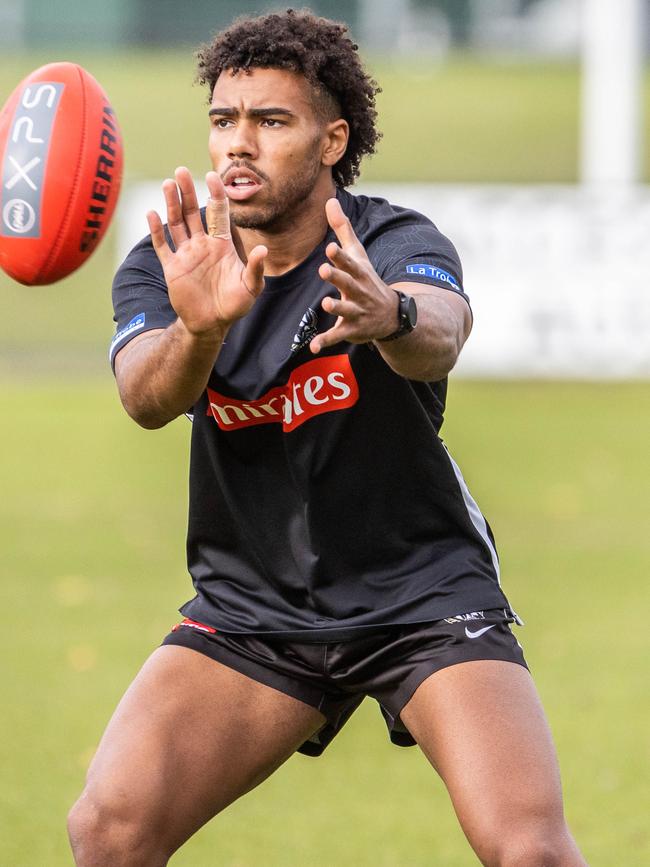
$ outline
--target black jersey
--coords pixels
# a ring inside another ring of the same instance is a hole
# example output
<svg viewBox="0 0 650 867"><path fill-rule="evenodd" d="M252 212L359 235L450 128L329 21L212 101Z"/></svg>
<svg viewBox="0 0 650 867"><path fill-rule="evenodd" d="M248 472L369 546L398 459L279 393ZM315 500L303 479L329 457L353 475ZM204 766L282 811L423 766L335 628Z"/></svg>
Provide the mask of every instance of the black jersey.
<svg viewBox="0 0 650 867"><path fill-rule="evenodd" d="M321 309L322 298L337 291L317 275L327 243L336 239L332 231L299 266L279 277L266 277L264 290L249 313L231 327L202 397L193 408L187 553L196 596L180 609L185 616L230 633L279 633L300 640L338 640L357 634L359 629L435 620L462 612L508 605L499 585L497 556L492 533L439 436L445 404L446 382L414 382L395 374L371 345L336 344L314 357L308 346L315 333L330 329L335 319ZM388 284L409 281L439 286L464 295L460 262L453 246L424 216L377 199L338 191L339 200L379 276ZM112 344L112 355L137 333L167 326L176 319L150 237L136 246L117 273L113 293L118 331Z"/></svg>

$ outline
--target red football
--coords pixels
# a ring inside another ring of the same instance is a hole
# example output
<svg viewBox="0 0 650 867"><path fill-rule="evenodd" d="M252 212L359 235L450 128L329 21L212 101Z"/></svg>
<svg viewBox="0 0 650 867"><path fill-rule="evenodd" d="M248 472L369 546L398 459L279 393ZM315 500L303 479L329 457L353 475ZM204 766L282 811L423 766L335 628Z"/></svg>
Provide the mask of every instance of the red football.
<svg viewBox="0 0 650 867"><path fill-rule="evenodd" d="M105 92L94 78L82 67L67 61L42 66L24 79L12 94L0 113L0 267L17 281L30 285L54 283L79 268L92 254L108 227L118 199L123 165L123 146L118 124Z"/></svg>

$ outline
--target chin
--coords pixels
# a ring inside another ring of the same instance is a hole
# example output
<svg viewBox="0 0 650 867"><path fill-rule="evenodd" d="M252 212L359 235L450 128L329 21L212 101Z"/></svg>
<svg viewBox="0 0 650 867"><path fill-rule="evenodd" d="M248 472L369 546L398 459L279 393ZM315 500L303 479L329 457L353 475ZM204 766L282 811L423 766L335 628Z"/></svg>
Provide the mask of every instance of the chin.
<svg viewBox="0 0 650 867"><path fill-rule="evenodd" d="M244 229L262 229L266 228L268 224L266 219L265 219L260 215L251 214L249 215L232 215L233 222L237 228Z"/></svg>
<svg viewBox="0 0 650 867"><path fill-rule="evenodd" d="M231 205L231 217L233 222L238 228L245 229L252 229L261 230L273 228L285 215L279 214L274 211L250 208L234 210Z"/></svg>

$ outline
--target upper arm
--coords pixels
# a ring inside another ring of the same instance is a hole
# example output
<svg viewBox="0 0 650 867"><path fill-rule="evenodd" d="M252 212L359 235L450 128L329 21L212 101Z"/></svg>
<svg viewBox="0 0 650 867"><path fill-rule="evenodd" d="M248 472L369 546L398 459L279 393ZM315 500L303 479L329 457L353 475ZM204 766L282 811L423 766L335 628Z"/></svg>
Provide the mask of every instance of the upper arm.
<svg viewBox="0 0 650 867"><path fill-rule="evenodd" d="M162 269L152 246L150 237L146 237L134 248L118 270L113 281L112 294L115 321L118 327L109 348L109 360L114 367L118 355L123 357L123 351L127 345L140 340L152 331L158 331L169 326L177 317L170 303Z"/></svg>
<svg viewBox="0 0 650 867"><path fill-rule="evenodd" d="M379 228L366 246L367 253L379 277L388 285L405 284L423 286L432 289L436 287L447 292L460 295L469 307L469 300L463 287L463 271L459 255L453 243L437 229L429 219L416 212L402 209L393 213L391 219ZM416 289L412 289L410 294L415 294Z"/></svg>
<svg viewBox="0 0 650 867"><path fill-rule="evenodd" d="M371 239L367 247L368 255L378 275L387 285L411 295L432 298L429 305L424 300L418 305L421 321L426 320L428 311L442 324L439 315L443 317L445 325L443 330L453 342L456 352L460 351L471 330L472 324L472 314L469 299L463 287L463 270L457 250L451 241L439 231L429 219L414 211L394 208L391 217Z"/></svg>
<svg viewBox="0 0 650 867"><path fill-rule="evenodd" d="M129 359L140 353L143 350L141 344L151 341L164 331L164 329L153 329L132 337L130 341L126 343L115 352L112 359L115 376L120 387L122 377L128 365Z"/></svg>

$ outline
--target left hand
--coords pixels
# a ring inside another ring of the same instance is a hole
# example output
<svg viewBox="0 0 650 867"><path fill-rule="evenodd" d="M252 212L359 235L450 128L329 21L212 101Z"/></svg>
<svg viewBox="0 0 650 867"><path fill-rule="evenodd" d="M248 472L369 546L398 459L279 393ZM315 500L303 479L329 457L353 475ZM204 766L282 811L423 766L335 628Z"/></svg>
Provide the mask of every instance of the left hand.
<svg viewBox="0 0 650 867"><path fill-rule="evenodd" d="M310 344L311 351L315 354L327 347L342 341L360 344L384 337L396 330L398 323L398 294L383 282L374 269L364 248L356 236L349 220L345 215L337 198L327 200L326 209L328 223L336 234L339 244L333 242L326 247L326 255L332 264L324 263L319 268L320 277L334 285L340 293L340 299L329 297L324 298L321 305L323 310L338 317L334 326L327 331L314 337Z"/></svg>

